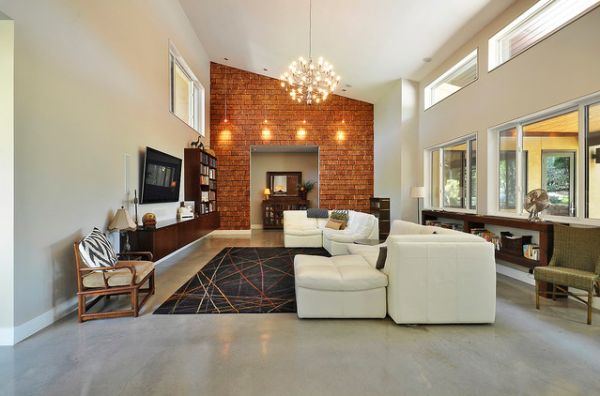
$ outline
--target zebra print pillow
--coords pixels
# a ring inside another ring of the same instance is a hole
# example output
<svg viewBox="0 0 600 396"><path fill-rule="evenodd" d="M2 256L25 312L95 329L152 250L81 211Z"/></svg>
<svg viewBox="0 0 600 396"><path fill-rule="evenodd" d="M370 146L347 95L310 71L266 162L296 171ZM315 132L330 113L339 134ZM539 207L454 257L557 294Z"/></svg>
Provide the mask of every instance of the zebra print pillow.
<svg viewBox="0 0 600 396"><path fill-rule="evenodd" d="M79 247L80 254L83 261L88 267L108 267L113 266L117 263L118 259L112 246L106 237L98 228L94 228L92 232L88 235L80 242Z"/></svg>

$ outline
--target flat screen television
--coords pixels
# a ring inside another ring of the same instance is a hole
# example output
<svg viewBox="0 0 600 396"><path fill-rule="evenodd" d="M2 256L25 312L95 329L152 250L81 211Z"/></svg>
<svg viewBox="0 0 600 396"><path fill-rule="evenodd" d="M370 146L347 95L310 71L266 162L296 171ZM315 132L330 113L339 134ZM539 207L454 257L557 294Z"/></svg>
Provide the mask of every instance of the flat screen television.
<svg viewBox="0 0 600 396"><path fill-rule="evenodd" d="M170 155L151 148L147 146L144 163L140 202L142 204L152 203L173 202L179 201L180 184L180 180L182 160Z"/></svg>

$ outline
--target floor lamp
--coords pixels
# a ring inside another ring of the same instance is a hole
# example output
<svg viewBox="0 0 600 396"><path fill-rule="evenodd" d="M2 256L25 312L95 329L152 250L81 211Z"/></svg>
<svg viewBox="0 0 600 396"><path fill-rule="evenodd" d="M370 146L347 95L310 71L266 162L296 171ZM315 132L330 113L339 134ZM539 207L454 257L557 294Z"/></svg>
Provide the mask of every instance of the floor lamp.
<svg viewBox="0 0 600 396"><path fill-rule="evenodd" d="M421 223L420 202L420 199L425 197L425 191L424 187L413 187L411 188L410 197L412 198L416 198L417 200L417 221L420 225Z"/></svg>

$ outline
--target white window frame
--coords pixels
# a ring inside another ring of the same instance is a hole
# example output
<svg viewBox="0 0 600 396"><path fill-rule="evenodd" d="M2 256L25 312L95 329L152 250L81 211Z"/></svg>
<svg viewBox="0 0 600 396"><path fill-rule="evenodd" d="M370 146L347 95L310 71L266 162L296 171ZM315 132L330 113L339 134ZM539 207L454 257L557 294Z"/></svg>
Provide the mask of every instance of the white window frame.
<svg viewBox="0 0 600 396"><path fill-rule="evenodd" d="M202 136L205 137L205 88L199 81L184 59L179 53L173 43L169 42L169 97L169 109L171 114L184 123L193 129ZM182 120L175 112L174 104L175 64L186 76L192 85L192 97L189 98L189 120Z"/></svg>
<svg viewBox="0 0 600 396"><path fill-rule="evenodd" d="M471 84L477 81L479 77L479 67L478 48L476 48L457 63L425 87L424 92L424 108L426 110L436 104L441 102L455 94ZM457 70L462 67L475 58L476 70L475 79L451 94L435 102L433 100L432 90L441 82L445 80Z"/></svg>
<svg viewBox="0 0 600 396"><path fill-rule="evenodd" d="M575 190L576 216L556 216L543 213L541 217L545 220L564 223L600 226L600 219L593 219L587 218L586 185L587 160L586 149L586 130L587 126L586 113L586 107L600 103L600 92L579 99L567 102L539 112L488 129L488 165L487 179L488 201L488 214L493 215L516 218L528 218L528 213L523 210L523 204L524 196L522 174L523 126L557 116L572 111L578 111L579 123L578 135L579 149L576 161L576 185ZM518 198L516 202L516 208L514 212L499 209L499 132L512 128L517 128L517 182L516 193Z"/></svg>
<svg viewBox="0 0 600 396"><path fill-rule="evenodd" d="M479 148L477 133L475 132L455 139L445 143L429 147L425 149L424 162L425 197L424 204L425 209L440 210L463 213L476 213L479 200L479 188L477 191L477 201L475 207L471 207L470 193L471 181L470 169L471 167L471 158L469 150L471 140L475 140L475 149L477 157L475 166L477 175L476 182L480 179L479 170L480 159ZM448 207L444 206L444 190L443 186L444 180L443 172L444 154L444 149L464 142L467 145L466 166L467 175L464 193L465 208ZM435 208L432 204L432 193L431 189L432 177L432 153L439 149L439 162L437 166L439 167L439 185L438 189L439 193L438 201L441 205Z"/></svg>
<svg viewBox="0 0 600 396"><path fill-rule="evenodd" d="M506 59L502 59L502 51L500 43L503 38L512 32L525 24L531 19L544 12L544 10L556 0L540 0L535 4L503 28L488 40L488 72L492 71L500 66L531 48L561 29L589 12L593 9L600 5L599 1L591 5L576 15L563 21L560 25L537 39L526 47Z"/></svg>

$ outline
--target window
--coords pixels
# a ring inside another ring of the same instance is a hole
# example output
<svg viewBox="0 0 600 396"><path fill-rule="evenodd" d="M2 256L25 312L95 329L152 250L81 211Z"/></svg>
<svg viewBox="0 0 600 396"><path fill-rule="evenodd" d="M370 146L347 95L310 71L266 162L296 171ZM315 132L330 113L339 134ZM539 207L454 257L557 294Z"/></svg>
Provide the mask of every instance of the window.
<svg viewBox="0 0 600 396"><path fill-rule="evenodd" d="M425 103L425 110L473 82L477 80L478 76L478 51L476 49L447 71L427 86L424 91Z"/></svg>
<svg viewBox="0 0 600 396"><path fill-rule="evenodd" d="M436 208L476 209L477 199L477 190L476 186L477 180L476 158L477 150L475 136L464 138L448 144L428 150L429 154L429 180L428 187L429 207Z"/></svg>
<svg viewBox="0 0 600 396"><path fill-rule="evenodd" d="M521 215L527 214L523 209L523 203L527 192L536 189L547 190L550 204L543 214L559 221L563 218L579 219L579 221L597 224L600 219L600 102L597 94L591 97L572 102L548 114L518 121L507 126L492 130L496 137L491 139L498 145L497 198L497 208L499 212L509 212Z"/></svg>
<svg viewBox="0 0 600 396"><path fill-rule="evenodd" d="M600 3L600 0L541 0L495 35L489 40L488 67L490 71L536 44L556 31L587 12Z"/></svg>
<svg viewBox="0 0 600 396"><path fill-rule="evenodd" d="M586 145L588 154L586 160L587 168L586 197L588 212L588 217L594 219L600 219L600 102L588 107L586 113Z"/></svg>
<svg viewBox="0 0 600 396"><path fill-rule="evenodd" d="M171 43L169 51L170 71L170 111L176 116L199 133L204 136L205 89L199 82L184 60L178 53L175 47Z"/></svg>

